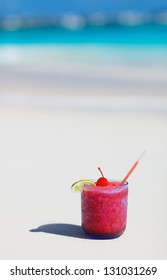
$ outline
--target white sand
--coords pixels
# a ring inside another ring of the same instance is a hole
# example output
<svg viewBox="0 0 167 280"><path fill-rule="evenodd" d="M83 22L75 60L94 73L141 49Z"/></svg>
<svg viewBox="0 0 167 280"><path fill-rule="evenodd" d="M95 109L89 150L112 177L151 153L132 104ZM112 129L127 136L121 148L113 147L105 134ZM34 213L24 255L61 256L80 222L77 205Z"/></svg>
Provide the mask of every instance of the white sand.
<svg viewBox="0 0 167 280"><path fill-rule="evenodd" d="M167 157L166 143L167 139L167 115L163 113L154 113L126 111L118 112L63 110L51 110L27 107L17 107L1 106L0 111L0 168L1 172L0 181L0 259L167 259L167 221L166 217L167 209L166 199L167 195L166 183L167 179L166 167ZM95 240L85 239L81 229L74 226L81 224L80 211L80 194L72 194L70 190L71 183L82 178L94 178L98 176L97 166L101 166L106 176L118 178L122 178L144 148L147 152L141 163L129 180L130 187L129 198L128 220L127 229L123 236L115 240ZM40 227L39 232L31 232L31 230Z"/></svg>
<svg viewBox="0 0 167 280"><path fill-rule="evenodd" d="M59 53L48 61L48 51L40 53L32 51L26 53L16 49L4 47L1 51L0 64L0 166L1 173L0 180L0 259L153 259L167 259L167 205L166 201L167 193L167 174L166 170L167 154L167 83L166 79L167 67L123 66L114 66L86 64L80 61L70 61L70 52L64 61L62 53L58 59ZM80 194L71 193L70 187L73 182L85 178L95 178L99 176L97 167L101 165L106 177L123 178L144 148L147 152L145 156L129 180L129 197L127 231L120 238L113 240L96 240L86 239L81 228Z"/></svg>

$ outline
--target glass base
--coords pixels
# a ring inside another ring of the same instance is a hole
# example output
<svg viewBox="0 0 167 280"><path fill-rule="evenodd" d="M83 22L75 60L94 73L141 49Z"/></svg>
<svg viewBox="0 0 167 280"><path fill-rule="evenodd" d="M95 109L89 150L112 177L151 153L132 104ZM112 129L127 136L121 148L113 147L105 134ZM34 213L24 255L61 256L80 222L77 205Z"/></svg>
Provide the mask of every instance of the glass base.
<svg viewBox="0 0 167 280"><path fill-rule="evenodd" d="M86 235L93 239L114 239L118 238L123 234L125 230L122 231L116 234L104 235L92 234L88 232L82 227L84 232L85 232Z"/></svg>

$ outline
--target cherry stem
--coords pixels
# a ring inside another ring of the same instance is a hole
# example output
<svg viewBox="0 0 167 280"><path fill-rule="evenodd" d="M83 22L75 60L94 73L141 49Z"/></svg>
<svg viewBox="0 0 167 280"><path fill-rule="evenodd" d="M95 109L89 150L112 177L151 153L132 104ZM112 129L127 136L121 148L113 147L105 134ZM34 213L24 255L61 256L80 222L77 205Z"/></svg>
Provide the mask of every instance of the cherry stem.
<svg viewBox="0 0 167 280"><path fill-rule="evenodd" d="M104 177L103 173L100 167L98 167L98 169L100 172L102 176L103 177Z"/></svg>

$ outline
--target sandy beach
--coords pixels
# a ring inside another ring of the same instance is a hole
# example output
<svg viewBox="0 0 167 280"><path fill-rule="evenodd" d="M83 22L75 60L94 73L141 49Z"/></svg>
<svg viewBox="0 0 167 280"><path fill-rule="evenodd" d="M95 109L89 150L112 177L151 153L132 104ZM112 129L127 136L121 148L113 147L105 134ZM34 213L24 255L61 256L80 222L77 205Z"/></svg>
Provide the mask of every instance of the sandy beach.
<svg viewBox="0 0 167 280"><path fill-rule="evenodd" d="M0 87L0 166L1 170L0 183L0 259L100 259L167 259L167 222L166 218L167 208L166 200L167 192L166 184L167 178L166 168L167 154L166 144L167 140L167 125L166 68L147 68L119 66L111 68L96 66L92 69L86 65L68 63L68 67L46 67L46 63L39 65L35 63L20 62L16 61L8 63L1 60L0 67L1 80ZM99 178L97 167L101 166L107 177L122 179L143 150L147 150L145 156L135 171L129 179L129 192L128 219L126 232L120 238L113 240L93 240L86 237L81 228L80 193L71 193L71 184L75 181L86 178Z"/></svg>

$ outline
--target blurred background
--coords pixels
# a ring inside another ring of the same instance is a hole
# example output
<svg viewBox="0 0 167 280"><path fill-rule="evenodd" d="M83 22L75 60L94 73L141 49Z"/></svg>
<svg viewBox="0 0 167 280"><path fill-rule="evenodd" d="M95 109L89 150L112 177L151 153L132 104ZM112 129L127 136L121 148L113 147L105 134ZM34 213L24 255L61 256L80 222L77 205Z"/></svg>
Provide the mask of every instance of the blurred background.
<svg viewBox="0 0 167 280"><path fill-rule="evenodd" d="M20 0L0 0L0 92L1 104L19 104L28 105L57 107L94 108L115 109L128 107L152 109L154 107L166 110L164 99L167 88L167 5L165 0L143 1L139 3L129 0L124 1L106 0L90 1L78 0L65 1L51 0L32 1ZM150 97L143 102L142 96ZM116 98L111 99L111 95Z"/></svg>

